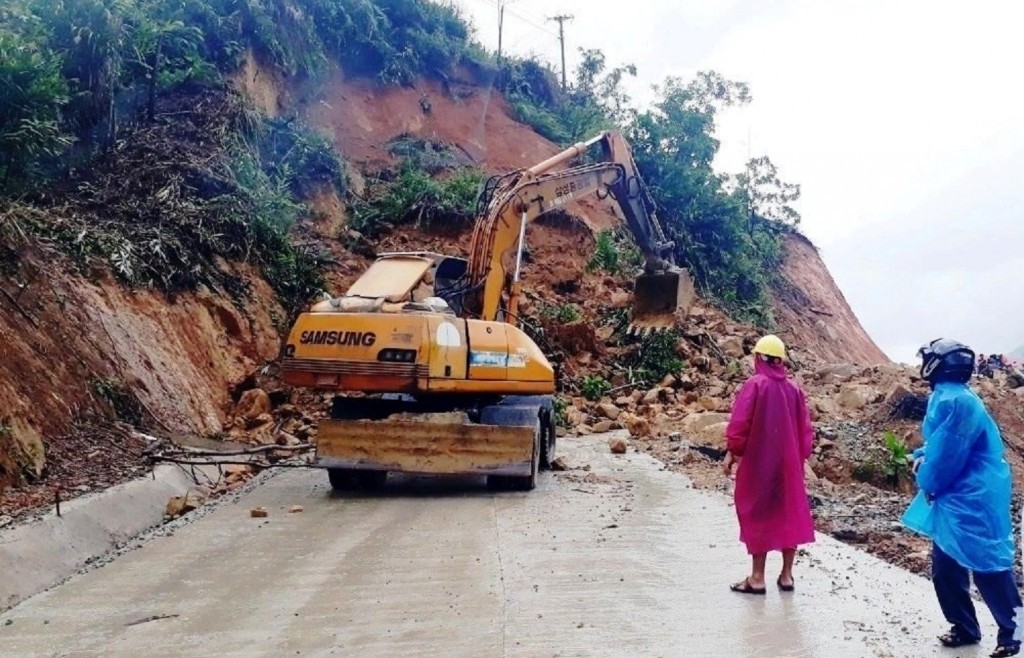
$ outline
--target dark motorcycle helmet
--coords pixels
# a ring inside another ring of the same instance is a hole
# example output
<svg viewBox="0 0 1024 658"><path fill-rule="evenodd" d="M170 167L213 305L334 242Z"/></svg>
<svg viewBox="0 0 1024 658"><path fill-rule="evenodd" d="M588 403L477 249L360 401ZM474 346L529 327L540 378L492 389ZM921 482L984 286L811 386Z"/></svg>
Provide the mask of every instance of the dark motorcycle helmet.
<svg viewBox="0 0 1024 658"><path fill-rule="evenodd" d="M939 338L923 346L918 350L918 355L922 360L920 371L921 377L933 385L942 382L967 383L973 374L975 366L975 353L967 346L954 340Z"/></svg>

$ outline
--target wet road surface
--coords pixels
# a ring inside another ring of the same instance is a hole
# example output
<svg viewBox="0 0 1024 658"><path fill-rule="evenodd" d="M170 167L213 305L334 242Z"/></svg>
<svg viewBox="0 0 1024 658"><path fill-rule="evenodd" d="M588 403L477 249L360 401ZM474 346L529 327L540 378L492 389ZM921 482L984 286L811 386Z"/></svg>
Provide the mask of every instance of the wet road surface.
<svg viewBox="0 0 1024 658"><path fill-rule="evenodd" d="M983 656L995 645L987 610L979 606L987 636L982 647L951 651L938 648L933 637L944 628L929 582L824 537L798 560L797 593L754 597L729 593L727 584L743 577L748 561L738 541L735 517L724 496L692 490L684 477L663 470L658 462L641 454L610 455L606 437L559 440L569 465L592 468L545 475L534 493L490 493L479 479L394 478L381 496L332 496L322 471L287 471L237 501L223 504L201 518L0 615L0 656L433 656L442 657L539 656ZM250 507L267 507L268 519L249 518ZM292 505L303 505L302 513L287 513Z"/></svg>

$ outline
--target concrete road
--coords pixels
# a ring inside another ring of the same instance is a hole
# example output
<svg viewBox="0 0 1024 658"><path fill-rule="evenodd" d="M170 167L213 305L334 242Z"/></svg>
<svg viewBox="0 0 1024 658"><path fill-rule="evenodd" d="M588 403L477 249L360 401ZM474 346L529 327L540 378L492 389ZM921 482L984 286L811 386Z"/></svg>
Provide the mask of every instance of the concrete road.
<svg viewBox="0 0 1024 658"><path fill-rule="evenodd" d="M332 496L321 471L286 471L250 493L106 565L28 601L0 617L0 655L13 656L452 656L983 656L983 648L949 653L936 647L934 635L945 629L928 582L824 537L800 558L797 593L751 597L728 592L727 584L742 577L747 564L727 498L691 489L684 477L667 472L646 455L611 456L604 436L560 442L569 465L592 468L545 475L535 493L492 494L476 479L395 479L382 496ZM249 509L260 505L271 511L268 519L250 519ZM990 624L984 647L995 645ZM303 513L288 514L292 505L303 505Z"/></svg>

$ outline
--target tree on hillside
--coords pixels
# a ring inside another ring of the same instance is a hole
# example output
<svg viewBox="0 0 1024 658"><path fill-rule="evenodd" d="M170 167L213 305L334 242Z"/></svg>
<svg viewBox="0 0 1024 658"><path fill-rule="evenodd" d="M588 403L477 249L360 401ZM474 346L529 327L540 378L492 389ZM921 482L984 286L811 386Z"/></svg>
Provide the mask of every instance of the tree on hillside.
<svg viewBox="0 0 1024 658"><path fill-rule="evenodd" d="M670 77L657 91L660 96L652 108L638 114L627 129L637 162L660 208L660 216L676 245L677 260L689 268L703 291L737 314L761 322L768 322L765 292L770 278L769 261L774 262L779 248L773 237L749 230L748 213L743 198L728 192L728 177L717 174L711 166L720 144L714 136L716 115L723 109L750 102L749 88L744 84L730 81L715 72L701 72L690 81Z"/></svg>
<svg viewBox="0 0 1024 658"><path fill-rule="evenodd" d="M11 34L0 33L0 105L0 192L8 192L19 188L43 159L55 157L66 149L72 140L61 128L61 108L68 102L68 88L60 73L60 63L57 58L49 55L35 44Z"/></svg>
<svg viewBox="0 0 1024 658"><path fill-rule="evenodd" d="M801 218L799 214L791 205L800 198L800 185L787 183L780 179L776 167L766 155L749 161L744 172L736 176L734 184L735 189L734 193L742 204L747 208L751 222L758 220L766 220L783 228L792 229L798 226Z"/></svg>

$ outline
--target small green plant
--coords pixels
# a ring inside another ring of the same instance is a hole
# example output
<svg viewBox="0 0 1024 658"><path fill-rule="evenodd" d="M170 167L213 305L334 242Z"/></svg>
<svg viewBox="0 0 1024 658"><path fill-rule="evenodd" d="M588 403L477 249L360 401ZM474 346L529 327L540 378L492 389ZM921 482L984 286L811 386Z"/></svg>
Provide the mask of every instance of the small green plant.
<svg viewBox="0 0 1024 658"><path fill-rule="evenodd" d="M582 382L581 390L584 397L591 401L597 401L611 390L611 384L603 377L599 375L587 375Z"/></svg>
<svg viewBox="0 0 1024 658"><path fill-rule="evenodd" d="M661 381L666 375L679 373L683 369L684 361L677 355L676 348L679 337L675 331L663 331L650 334L642 340L633 369L639 382L647 386L651 386Z"/></svg>
<svg viewBox="0 0 1024 658"><path fill-rule="evenodd" d="M556 305L543 305L540 312L542 318L556 322L560 324L567 324L577 322L582 319L582 313L576 305L567 303Z"/></svg>
<svg viewBox="0 0 1024 658"><path fill-rule="evenodd" d="M618 245L615 242L612 231L606 230L599 233L596 240L595 252L588 264L588 269L592 271L604 271L613 274L619 273L621 269L620 257Z"/></svg>
<svg viewBox="0 0 1024 658"><path fill-rule="evenodd" d="M896 485L909 474L910 466L909 460L911 452L904 440L891 431L885 431L884 436L884 443L886 451L884 465L884 472L892 484Z"/></svg>
<svg viewBox="0 0 1024 658"><path fill-rule="evenodd" d="M568 428L569 426L567 415L568 402L562 396L555 396L553 399L553 409L555 422L558 427Z"/></svg>

